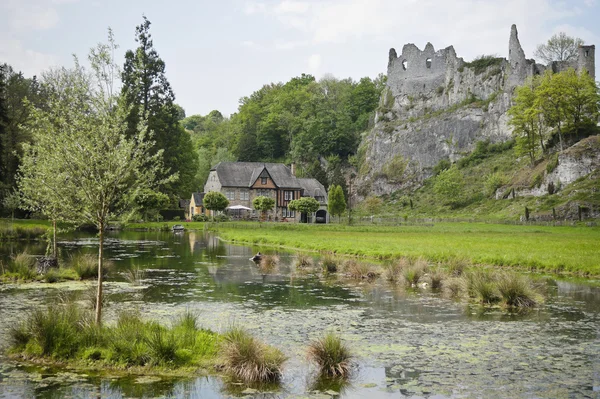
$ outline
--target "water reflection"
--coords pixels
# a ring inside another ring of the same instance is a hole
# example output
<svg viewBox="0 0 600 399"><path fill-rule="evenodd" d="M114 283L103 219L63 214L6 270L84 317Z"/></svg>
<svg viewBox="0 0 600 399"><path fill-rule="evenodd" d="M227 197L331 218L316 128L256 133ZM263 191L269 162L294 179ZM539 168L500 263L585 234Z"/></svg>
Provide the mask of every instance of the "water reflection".
<svg viewBox="0 0 600 399"><path fill-rule="evenodd" d="M599 387L600 351L598 328L600 324L600 288L575 282L541 279L548 293L547 304L528 312L509 312L500 308L487 309L441 298L439 293L409 289L382 281L352 281L334 276L325 277L315 270L295 270L293 253L279 253L280 263L271 273L263 271L248 259L258 251L269 254L276 252L271 249L229 245L204 232L176 234L161 232L123 232L110 234L106 247L107 257L114 260L115 268L107 279L106 290L111 300L106 315L108 322L118 310L137 308L145 315L167 323L186 308L198 312L203 326L220 331L233 322L245 325L253 334L282 349L289 358L281 388L267 389L260 397L318 397L326 392L344 397L394 398L399 396L442 397L498 396L531 397L593 396L594 387ZM220 379L209 377L178 379L141 380L136 377L62 376L53 371L16 368L5 359L0 359L0 397L89 397L116 398L131 397L216 398L259 394L244 392L248 387L223 383ZM361 367L350 384L316 380L305 362L305 343L327 330L334 330L341 334L355 351ZM0 286L0 342L5 342L7 327L30 309L57 301L61 290L72 290L72 296L80 296L83 286L80 282L60 285ZM97 238L73 235L60 242L61 257L77 252L96 252ZM0 256L5 257L26 249L33 254L45 253L45 243L0 243ZM139 287L128 284L124 274L134 264L146 271Z"/></svg>

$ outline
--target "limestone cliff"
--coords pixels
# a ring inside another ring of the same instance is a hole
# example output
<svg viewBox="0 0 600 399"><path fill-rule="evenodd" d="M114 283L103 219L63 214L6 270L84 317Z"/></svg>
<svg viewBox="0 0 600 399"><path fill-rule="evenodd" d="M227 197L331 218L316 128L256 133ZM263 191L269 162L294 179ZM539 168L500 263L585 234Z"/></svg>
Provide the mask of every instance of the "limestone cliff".
<svg viewBox="0 0 600 399"><path fill-rule="evenodd" d="M362 141L358 156L361 165L358 180L358 195L363 197L368 194L383 195L402 188L416 188L433 173L433 168L442 160L454 161L471 152L478 141L485 140L497 143L511 138L507 112L511 105L512 94L515 87L524 83L529 76L541 73L549 67L555 71L573 67L578 70L594 71L594 46L581 46L578 59L567 63L554 63L546 67L527 59L519 41L517 27L513 25L510 32L508 58L484 57L468 63L458 56L452 46L436 51L430 42L421 50L413 44L405 44L400 55L392 48L389 53L387 86L382 95L379 108L376 114L374 127Z"/></svg>

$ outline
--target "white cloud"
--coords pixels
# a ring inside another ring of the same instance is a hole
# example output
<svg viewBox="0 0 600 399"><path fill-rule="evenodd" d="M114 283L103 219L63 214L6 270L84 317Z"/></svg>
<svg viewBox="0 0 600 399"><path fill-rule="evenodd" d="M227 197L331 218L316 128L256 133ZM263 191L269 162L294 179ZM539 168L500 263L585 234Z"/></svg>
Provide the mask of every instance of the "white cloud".
<svg viewBox="0 0 600 399"><path fill-rule="evenodd" d="M314 54L310 55L307 61L308 68L311 73L316 73L319 69L322 63L322 58L320 54Z"/></svg>
<svg viewBox="0 0 600 399"><path fill-rule="evenodd" d="M367 40L375 42L389 42L394 39L397 46L409 41L423 40L416 44L422 48L427 41L431 41L437 48L459 43L458 54L468 58L483 53L503 53L506 48L510 27L514 22L525 34L520 37L526 50L547 39L550 32L548 27L568 18L581 14L582 10L569 2L557 2L553 0L509 0L501 1L461 0L446 1L436 0L325 0L310 2L304 1L282 0L273 4L261 3L260 11L300 37L296 42L307 42L314 45L327 44L349 44L357 40ZM253 5L253 11L259 9ZM441 37L445 43L439 43ZM581 0L587 2L594 0Z"/></svg>
<svg viewBox="0 0 600 399"><path fill-rule="evenodd" d="M40 71L46 70L51 67L59 65L59 58L53 55L39 52L24 48L19 40L0 38L0 59L12 66L15 70L20 71L26 76L39 75Z"/></svg>

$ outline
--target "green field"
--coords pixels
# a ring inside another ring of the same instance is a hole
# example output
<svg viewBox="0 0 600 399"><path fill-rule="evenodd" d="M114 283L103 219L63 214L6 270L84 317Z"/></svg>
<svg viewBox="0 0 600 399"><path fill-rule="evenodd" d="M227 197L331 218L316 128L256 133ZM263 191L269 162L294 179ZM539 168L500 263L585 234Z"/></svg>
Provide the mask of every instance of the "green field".
<svg viewBox="0 0 600 399"><path fill-rule="evenodd" d="M246 243L276 245L291 248L330 252L381 259L387 259L401 256L424 257L433 261L443 261L453 258L465 258L479 264L509 266L518 266L529 269L600 276L600 227L568 227L530 226L472 223L439 223L429 226L402 226L394 227L372 226L308 225L264 224L260 226L255 223L224 223L217 226L219 236L228 241Z"/></svg>

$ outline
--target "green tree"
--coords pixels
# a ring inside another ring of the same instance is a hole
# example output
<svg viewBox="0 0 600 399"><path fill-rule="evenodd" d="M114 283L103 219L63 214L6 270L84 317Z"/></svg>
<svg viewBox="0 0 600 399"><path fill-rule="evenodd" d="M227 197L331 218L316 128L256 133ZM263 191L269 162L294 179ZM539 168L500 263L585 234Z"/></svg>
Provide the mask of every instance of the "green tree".
<svg viewBox="0 0 600 399"><path fill-rule="evenodd" d="M291 210L296 211L306 214L307 216L317 212L320 206L319 202L315 198L311 197L303 197L298 199L290 201L287 207Z"/></svg>
<svg viewBox="0 0 600 399"><path fill-rule="evenodd" d="M162 187L163 191L173 197L189 197L194 189L195 183L194 178L198 168L198 160L193 147L190 136L185 130L179 121L182 116L182 109L175 104L175 96L165 74L165 64L154 48L152 38L149 31L151 23L145 16L142 24L136 27L136 40L138 47L134 51L128 50L125 55L125 63L122 75L122 100L129 111L128 120L128 129L129 133L135 132L141 120L146 122L149 130L153 132L155 141L154 152L163 150L163 159L166 170L164 177L174 174L179 174L179 179L175 182L171 182Z"/></svg>
<svg viewBox="0 0 600 399"><path fill-rule="evenodd" d="M339 218L346 209L346 202L343 190L341 186L337 185L333 185L329 187L328 200L328 208L331 215L337 216L339 221Z"/></svg>
<svg viewBox="0 0 600 399"><path fill-rule="evenodd" d="M3 207L11 212L11 220L14 221L14 214L15 210L19 209L22 203L21 198L18 192L14 191L12 191L7 195L5 196L3 200Z"/></svg>
<svg viewBox="0 0 600 399"><path fill-rule="evenodd" d="M379 213L380 212L383 205L383 201L378 197L374 196L370 196L365 199L365 200L363 204L364 208L370 215L374 215Z"/></svg>
<svg viewBox="0 0 600 399"><path fill-rule="evenodd" d="M45 84L49 91L49 98L43 108L31 108L31 129L34 144L25 146L25 152L20 170L19 186L28 206L59 218L79 224L88 223L95 225L99 232L98 269L98 284L96 306L96 324L101 323L102 305L104 232L110 218L129 210L134 206L133 200L141 190L154 187L162 181L157 181L157 176L164 176L161 160L161 151L150 153L152 143L144 125L139 123L137 132L127 132L126 119L130 109L117 106L117 99L111 92L114 83L112 79L117 69L111 57L116 46L109 30L109 45L100 45L89 55L93 73L89 74L75 59L75 67L70 70L63 68L45 76Z"/></svg>
<svg viewBox="0 0 600 399"><path fill-rule="evenodd" d="M554 61L567 61L576 58L579 46L583 45L584 41L579 38L568 36L565 32L561 32L554 35L547 41L547 43L538 45L534 55L542 60L546 63L550 63Z"/></svg>
<svg viewBox="0 0 600 399"><path fill-rule="evenodd" d="M220 192L214 191L206 193L203 199L203 204L205 208L213 212L213 221L214 219L214 212L221 212L225 210L229 204L229 200Z"/></svg>
<svg viewBox="0 0 600 399"><path fill-rule="evenodd" d="M168 206L170 201L168 196L165 194L148 188L146 189L139 190L134 199L136 205L144 221L154 220L158 220L159 212L162 209Z"/></svg>
<svg viewBox="0 0 600 399"><path fill-rule="evenodd" d="M264 220L266 216L266 213L270 211L274 208L275 204L275 200L273 198L264 196L259 196L254 199L252 203L255 210L261 211L261 220Z"/></svg>
<svg viewBox="0 0 600 399"><path fill-rule="evenodd" d="M526 155L530 158L530 162L533 167L538 155L546 149L544 145L546 128L545 121L541 108L536 100L537 96L536 91L539 84L539 79L531 79L524 85L516 88L513 106L509 109L508 114L510 118L509 124L513 129L513 135L516 140L516 151L517 155Z"/></svg>
<svg viewBox="0 0 600 399"><path fill-rule="evenodd" d="M461 171L454 164L452 167L441 172L435 179L433 190L440 202L454 207L458 206L462 202L464 185L464 180Z"/></svg>

